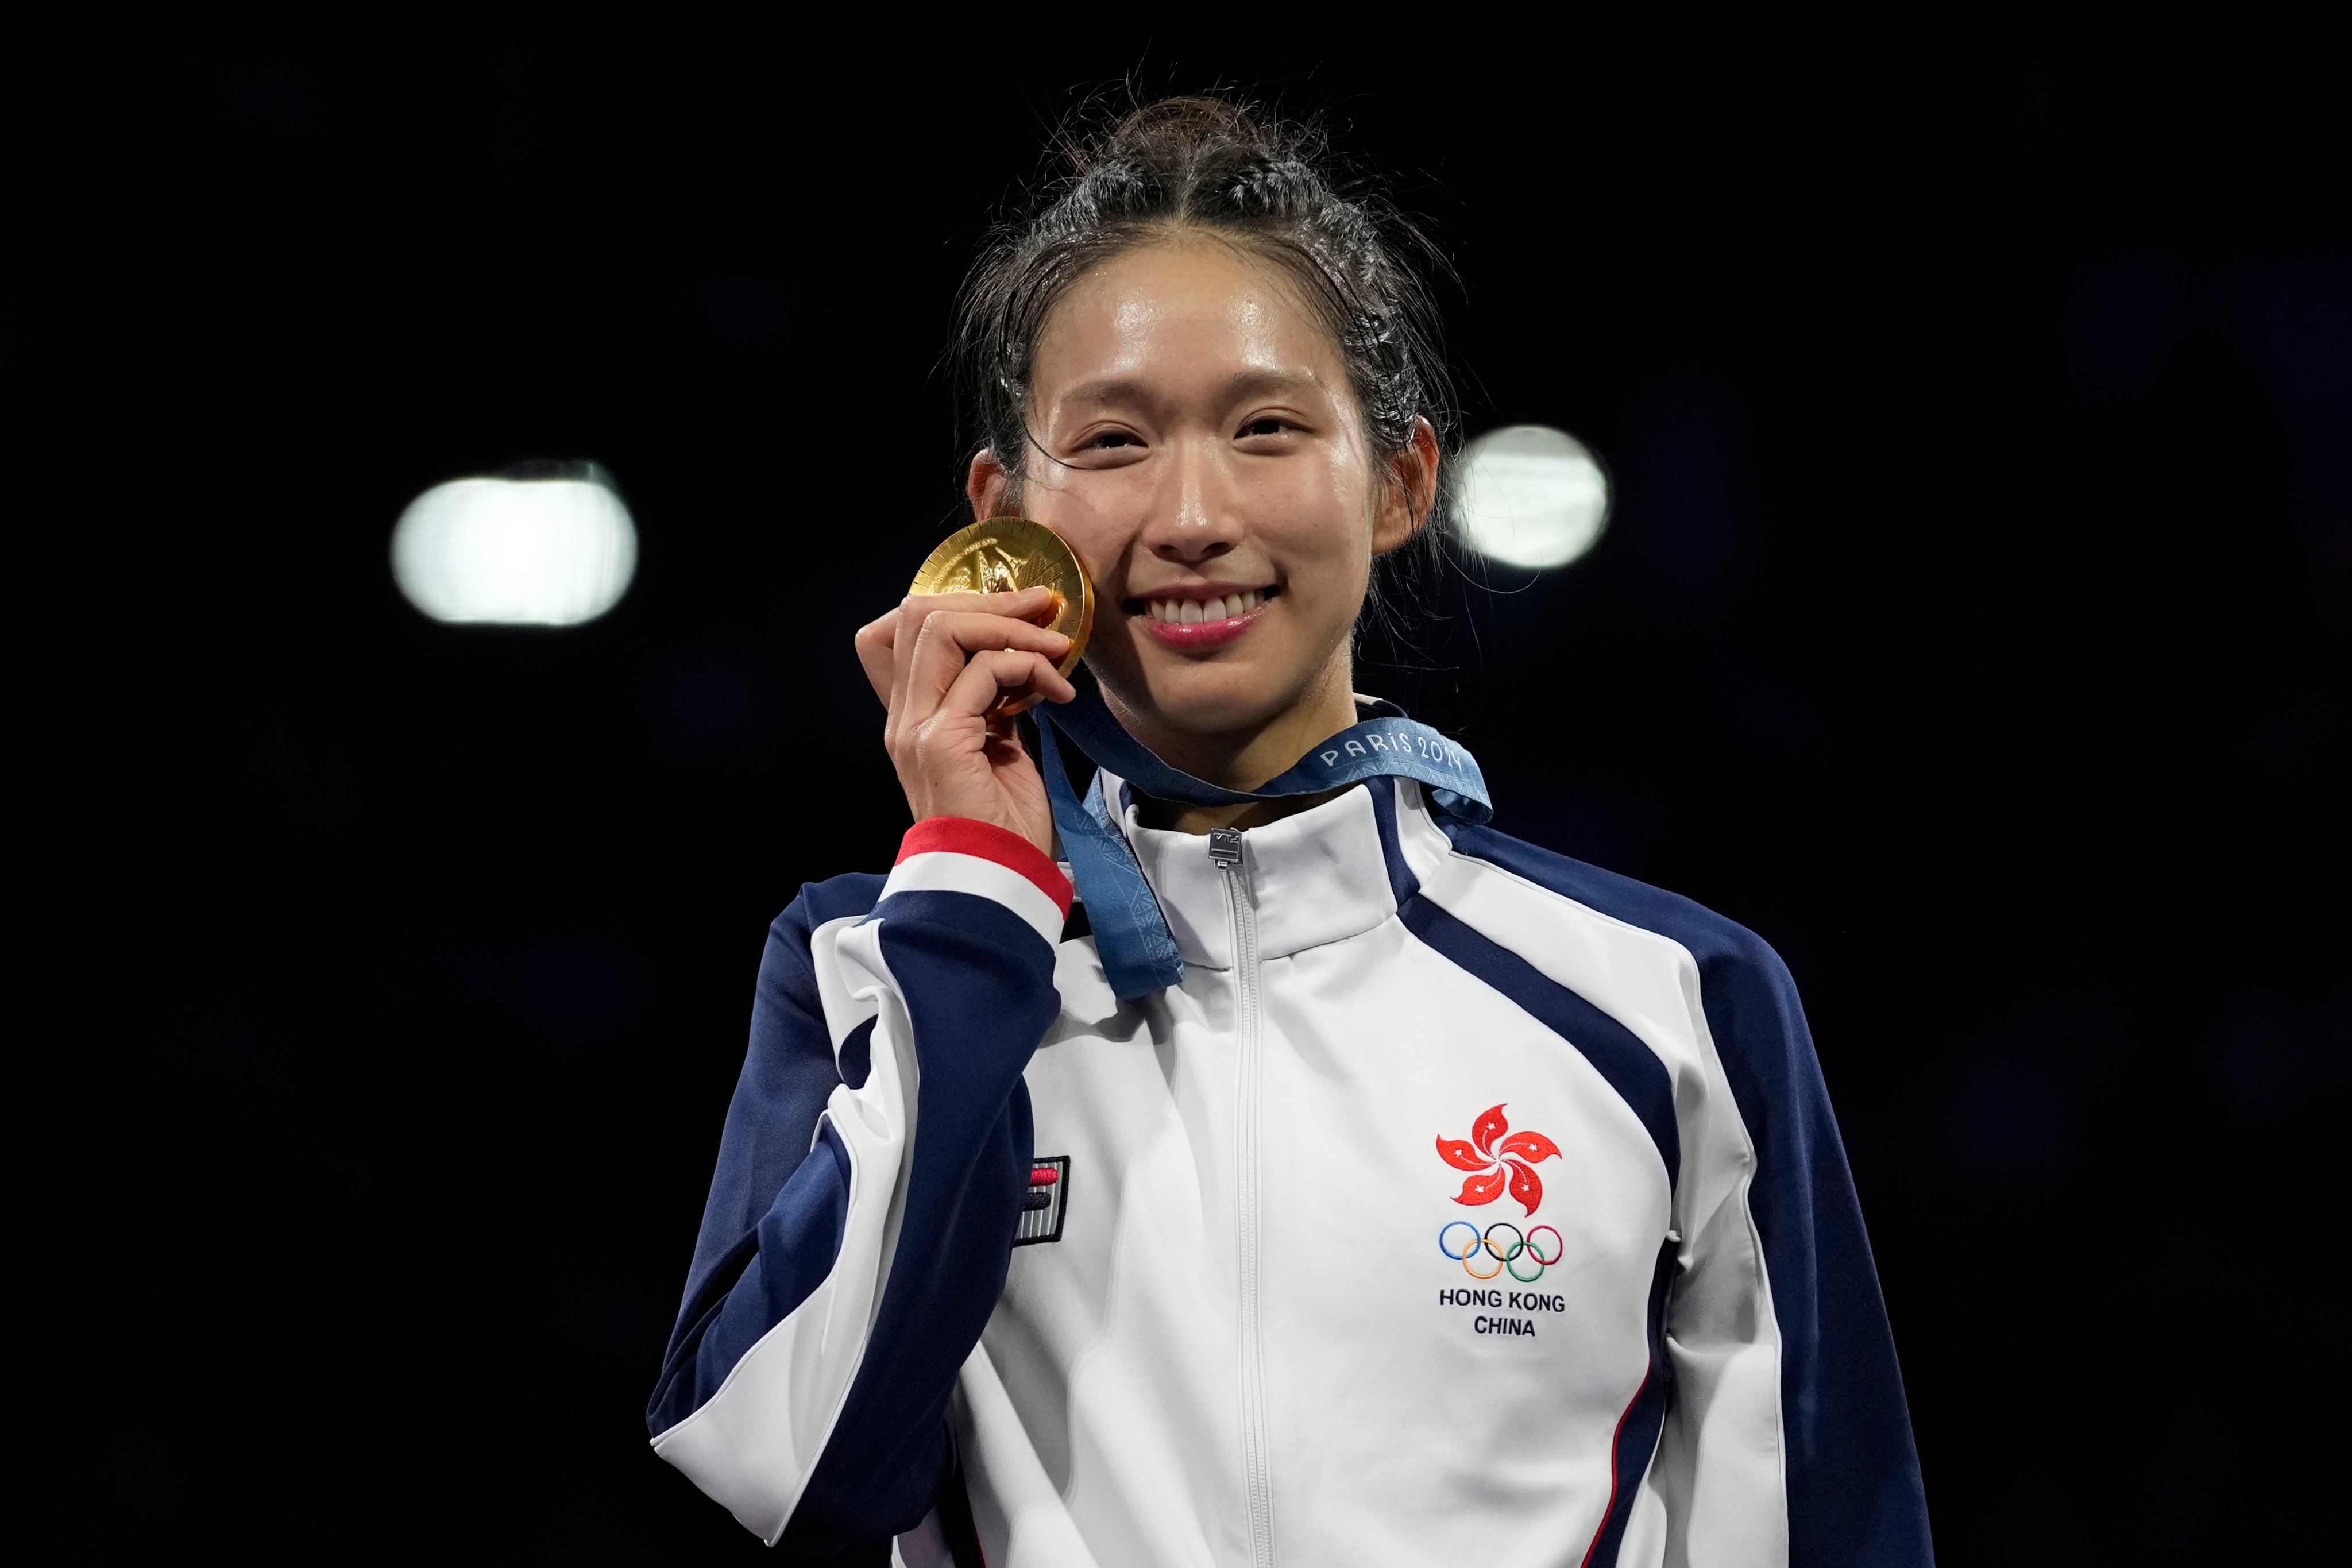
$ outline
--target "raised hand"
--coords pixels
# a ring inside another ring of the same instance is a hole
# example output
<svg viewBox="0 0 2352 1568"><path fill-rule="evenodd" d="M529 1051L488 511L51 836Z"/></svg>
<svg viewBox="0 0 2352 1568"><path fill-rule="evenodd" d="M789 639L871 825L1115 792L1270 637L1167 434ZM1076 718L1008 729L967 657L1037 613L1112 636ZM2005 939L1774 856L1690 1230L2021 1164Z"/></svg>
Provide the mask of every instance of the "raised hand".
<svg viewBox="0 0 2352 1568"><path fill-rule="evenodd" d="M1070 638L1035 624L1055 607L1050 589L1030 588L1009 594L915 595L858 630L855 641L860 661L887 710L884 740L916 820L942 816L973 817L1018 833L1051 855L1055 830L1042 776L1020 743L1013 718L989 718L1001 697L1033 692L1053 702L1069 701L1076 693L1056 667L1070 648Z"/></svg>

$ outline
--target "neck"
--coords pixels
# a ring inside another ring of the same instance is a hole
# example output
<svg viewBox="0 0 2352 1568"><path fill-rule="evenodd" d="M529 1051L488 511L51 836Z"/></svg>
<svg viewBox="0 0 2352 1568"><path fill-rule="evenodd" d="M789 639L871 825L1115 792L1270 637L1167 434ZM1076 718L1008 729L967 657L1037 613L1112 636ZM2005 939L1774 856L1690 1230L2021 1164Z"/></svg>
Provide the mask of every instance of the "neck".
<svg viewBox="0 0 2352 1568"><path fill-rule="evenodd" d="M1105 686L1105 701L1128 731L1167 763L1206 782L1240 791L1255 790L1293 767L1313 745L1359 721L1352 693L1352 666L1344 646L1321 679L1297 702L1258 725L1234 731L1206 733L1176 731L1139 713ZM1202 835L1221 826L1250 829L1322 805L1340 791L1219 806L1200 806L1152 798L1137 788L1139 815L1145 826Z"/></svg>

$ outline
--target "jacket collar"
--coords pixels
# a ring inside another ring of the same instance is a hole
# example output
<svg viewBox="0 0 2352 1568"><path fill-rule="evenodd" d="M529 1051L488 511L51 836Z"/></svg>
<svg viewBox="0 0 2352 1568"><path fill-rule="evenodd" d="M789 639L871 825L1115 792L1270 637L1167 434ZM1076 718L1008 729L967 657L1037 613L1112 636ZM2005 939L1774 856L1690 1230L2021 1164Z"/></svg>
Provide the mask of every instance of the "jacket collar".
<svg viewBox="0 0 2352 1568"><path fill-rule="evenodd" d="M1235 890L1251 900L1260 959L1278 958L1369 931L1395 914L1398 905L1383 841L1383 824L1372 791L1396 787L1381 778L1303 812L1244 833L1243 866ZM1211 859L1207 837L1140 826L1130 790L1116 776L1105 776L1106 798L1120 806L1114 816L1157 898L1186 964L1217 971L1233 967L1233 921L1224 872Z"/></svg>

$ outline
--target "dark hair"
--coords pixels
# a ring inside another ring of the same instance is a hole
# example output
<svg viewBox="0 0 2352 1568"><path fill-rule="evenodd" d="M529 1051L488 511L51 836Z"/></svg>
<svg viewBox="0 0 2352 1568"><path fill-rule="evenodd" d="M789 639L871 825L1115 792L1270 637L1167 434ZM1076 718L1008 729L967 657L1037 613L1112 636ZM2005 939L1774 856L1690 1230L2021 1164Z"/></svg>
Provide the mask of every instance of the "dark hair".
<svg viewBox="0 0 2352 1568"><path fill-rule="evenodd" d="M1132 247L1186 230L1206 234L1281 268L1294 279L1339 345L1375 453L1385 458L1410 445L1416 418L1427 418L1444 441L1454 426L1434 304L1423 278L1404 258L1409 253L1442 266L1423 237L1376 194L1347 188L1328 169L1321 137L1314 130L1260 117L1248 107L1215 97L1175 97L1134 109L1105 130L1063 140L1074 172L1043 190L1024 217L998 227L959 295L955 355L982 441L1016 479L1027 464L1029 404L1036 340L1055 303L1089 269Z"/></svg>

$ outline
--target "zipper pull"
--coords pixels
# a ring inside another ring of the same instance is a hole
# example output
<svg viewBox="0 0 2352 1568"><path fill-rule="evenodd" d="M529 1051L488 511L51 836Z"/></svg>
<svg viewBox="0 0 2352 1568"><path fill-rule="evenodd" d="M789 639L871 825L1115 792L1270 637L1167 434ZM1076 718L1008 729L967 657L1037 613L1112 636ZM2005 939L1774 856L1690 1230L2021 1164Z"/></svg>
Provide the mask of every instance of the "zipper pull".
<svg viewBox="0 0 2352 1568"><path fill-rule="evenodd" d="M1222 871L1231 872L1242 861L1244 834L1240 830L1229 827L1213 828L1207 837L1210 857Z"/></svg>

